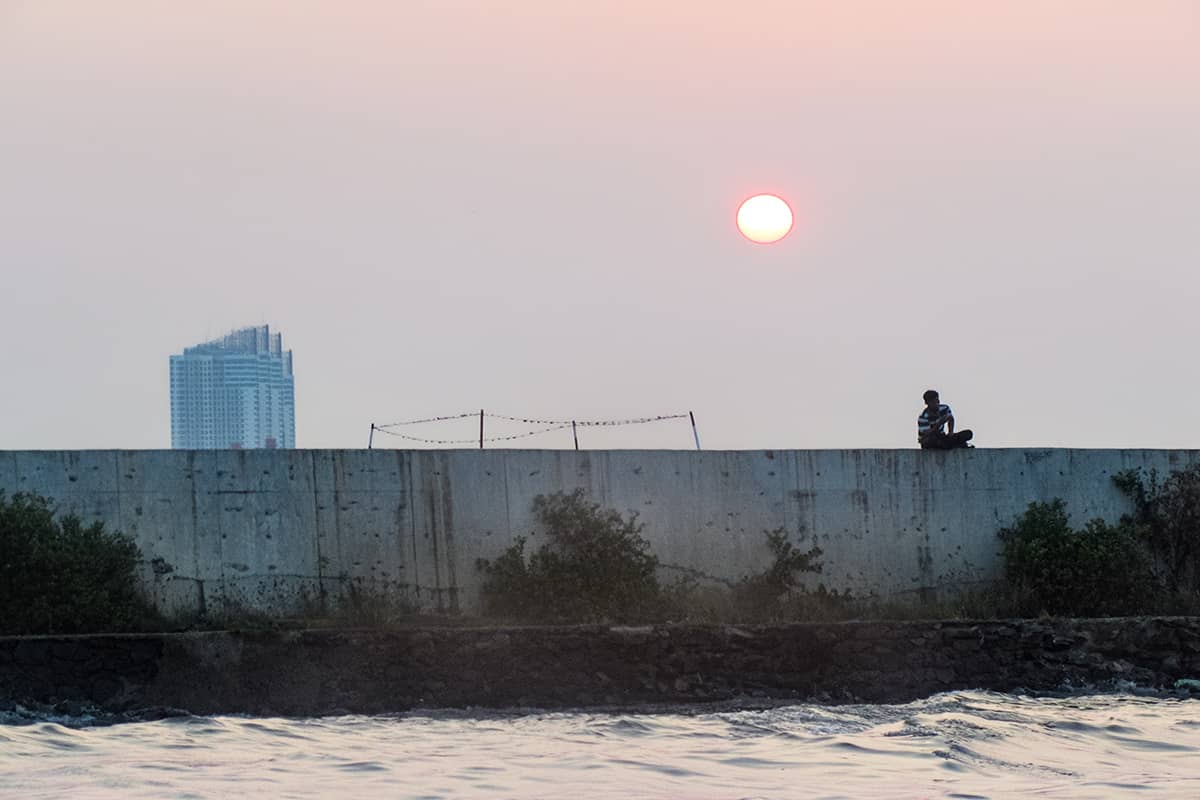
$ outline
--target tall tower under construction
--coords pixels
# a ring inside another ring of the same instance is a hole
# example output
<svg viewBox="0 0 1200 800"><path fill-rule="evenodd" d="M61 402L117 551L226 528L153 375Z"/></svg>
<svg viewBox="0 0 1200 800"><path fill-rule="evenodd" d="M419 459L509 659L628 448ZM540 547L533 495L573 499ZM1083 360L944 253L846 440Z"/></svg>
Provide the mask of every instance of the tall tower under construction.
<svg viewBox="0 0 1200 800"><path fill-rule="evenodd" d="M294 380L292 351L283 351L281 334L271 332L267 325L238 329L221 338L184 349L183 353L170 356L171 443L174 449L295 448Z"/></svg>

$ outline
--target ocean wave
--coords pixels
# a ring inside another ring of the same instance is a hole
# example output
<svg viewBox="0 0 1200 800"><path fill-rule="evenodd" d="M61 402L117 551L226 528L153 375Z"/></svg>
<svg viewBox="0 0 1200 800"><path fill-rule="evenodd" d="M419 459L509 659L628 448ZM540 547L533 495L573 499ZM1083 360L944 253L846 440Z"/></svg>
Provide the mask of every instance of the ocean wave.
<svg viewBox="0 0 1200 800"><path fill-rule="evenodd" d="M1149 697L1127 692L1040 697L978 691L945 693L903 705L795 705L764 709L686 709L687 713L510 712L467 711L311 718L194 717L168 709L144 709L124 715L106 715L94 709L8 709L0 715L0 794L57 796L87 786L89 796L223 796L234 793L300 797L347 793L359 797L658 797L992 797L996 796L1109 797L1149 791L1167 796L1200 796L1200 701L1172 695Z"/></svg>

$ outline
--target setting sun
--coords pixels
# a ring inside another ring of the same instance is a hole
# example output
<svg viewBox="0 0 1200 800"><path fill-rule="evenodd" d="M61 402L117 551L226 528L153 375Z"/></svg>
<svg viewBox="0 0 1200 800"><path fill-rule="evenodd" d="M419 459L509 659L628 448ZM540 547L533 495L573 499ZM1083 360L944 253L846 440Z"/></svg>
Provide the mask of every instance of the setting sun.
<svg viewBox="0 0 1200 800"><path fill-rule="evenodd" d="M737 212L736 223L739 230L746 238L755 243L766 244L777 242L787 236L793 225L793 213L787 202L773 194L759 194L749 198L742 203Z"/></svg>

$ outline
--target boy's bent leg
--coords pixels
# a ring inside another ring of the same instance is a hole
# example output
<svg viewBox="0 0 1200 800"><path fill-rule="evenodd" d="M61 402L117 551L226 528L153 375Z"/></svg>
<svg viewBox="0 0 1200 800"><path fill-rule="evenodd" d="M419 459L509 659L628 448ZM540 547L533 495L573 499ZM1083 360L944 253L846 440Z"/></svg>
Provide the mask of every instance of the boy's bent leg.
<svg viewBox="0 0 1200 800"><path fill-rule="evenodd" d="M957 448L964 448L968 447L968 443L973 437L973 431L967 429L951 434L947 438L951 440L950 447Z"/></svg>

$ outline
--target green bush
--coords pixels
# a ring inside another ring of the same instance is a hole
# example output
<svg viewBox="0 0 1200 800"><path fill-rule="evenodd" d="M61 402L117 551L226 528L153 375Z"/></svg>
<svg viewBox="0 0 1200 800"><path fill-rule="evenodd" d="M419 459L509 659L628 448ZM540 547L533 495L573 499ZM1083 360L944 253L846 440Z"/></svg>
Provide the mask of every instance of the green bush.
<svg viewBox="0 0 1200 800"><path fill-rule="evenodd" d="M30 634L112 632L141 628L155 618L137 589L136 571L141 552L128 536L106 531L100 522L85 526L76 515L67 515L56 521L51 502L39 495L18 493L8 499L0 491L0 634Z"/></svg>
<svg viewBox="0 0 1200 800"><path fill-rule="evenodd" d="M1177 598L1191 597L1194 601L1200 592L1200 463L1172 473L1165 482L1159 483L1157 472L1151 472L1148 479L1144 479L1140 471L1128 470L1113 477L1116 485L1129 496L1134 505L1134 513L1122 521L1133 527L1138 538L1146 544L1153 558L1153 566L1158 579L1169 596Z"/></svg>
<svg viewBox="0 0 1200 800"><path fill-rule="evenodd" d="M801 585L801 575L808 573L821 573L822 565L818 560L823 552L815 545L807 551L800 551L790 541L782 528L767 533L767 544L773 555L772 565L763 572L745 577L733 587L733 601L740 617L753 620L764 620L785 617L797 618L811 610L821 612L832 602L836 602L836 592L833 596L822 587L815 593L805 592Z"/></svg>
<svg viewBox="0 0 1200 800"><path fill-rule="evenodd" d="M1098 616L1143 613L1151 609L1154 602L1156 585L1148 556L1133 527L1125 522L1112 526L1099 519L1090 521L1080 530L1071 529L1064 502L1057 499L1049 503L1033 502L1011 527L1000 531L1005 563L1005 573L1018 613Z"/></svg>
<svg viewBox="0 0 1200 800"><path fill-rule="evenodd" d="M552 622L599 621L629 622L656 615L662 602L662 591L657 578L658 559L651 553L634 514L627 519L586 499L583 491L538 496L533 503L534 514L547 531L548 542L527 556L525 538L519 539L494 561L479 559L478 566L484 576L482 591L485 613L506 617Z"/></svg>

